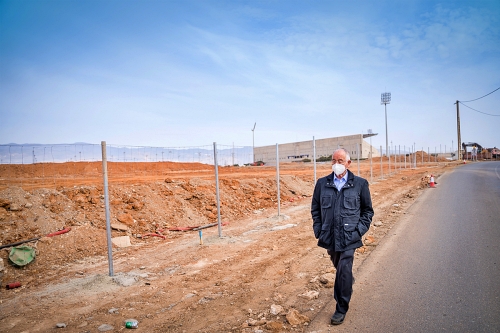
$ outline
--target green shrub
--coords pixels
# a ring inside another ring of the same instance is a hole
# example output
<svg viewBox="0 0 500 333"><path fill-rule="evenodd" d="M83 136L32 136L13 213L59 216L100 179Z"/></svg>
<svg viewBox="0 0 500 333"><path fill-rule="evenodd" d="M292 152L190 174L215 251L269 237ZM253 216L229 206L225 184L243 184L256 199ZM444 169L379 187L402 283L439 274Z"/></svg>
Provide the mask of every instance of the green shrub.
<svg viewBox="0 0 500 333"><path fill-rule="evenodd" d="M327 162L332 160L332 155L328 155L330 156L323 156L316 159L316 162Z"/></svg>

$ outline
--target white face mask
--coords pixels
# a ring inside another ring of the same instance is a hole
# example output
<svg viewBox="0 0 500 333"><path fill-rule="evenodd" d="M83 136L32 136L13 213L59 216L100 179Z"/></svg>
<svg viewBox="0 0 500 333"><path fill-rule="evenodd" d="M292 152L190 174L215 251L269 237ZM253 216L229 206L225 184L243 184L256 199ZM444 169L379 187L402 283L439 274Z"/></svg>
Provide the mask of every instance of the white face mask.
<svg viewBox="0 0 500 333"><path fill-rule="evenodd" d="M345 165L336 163L332 165L332 169L335 174L335 175L339 176L344 173L344 172L346 169Z"/></svg>

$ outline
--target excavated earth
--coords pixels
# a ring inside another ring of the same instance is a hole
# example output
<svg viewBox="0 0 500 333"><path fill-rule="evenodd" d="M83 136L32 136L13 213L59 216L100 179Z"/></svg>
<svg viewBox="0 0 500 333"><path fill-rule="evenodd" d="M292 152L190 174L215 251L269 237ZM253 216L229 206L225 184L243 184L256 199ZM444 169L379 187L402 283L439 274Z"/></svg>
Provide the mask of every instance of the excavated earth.
<svg viewBox="0 0 500 333"><path fill-rule="evenodd" d="M310 205L314 184L313 163L280 164L280 195L278 208L276 173L275 167L223 167L218 169L221 226L218 225L215 172L213 166L195 163L108 163L108 173L112 255L108 254L108 247L102 167L98 162L21 165L0 165L0 269L0 331L5 332L114 332L125 330L125 319L137 319L139 332L308 332L308 325L332 298L334 270L324 250L316 246L310 214ZM380 178L380 162L373 160L373 181L370 185L375 214L371 229L364 237L364 246L356 251L355 271L391 228L405 211L428 186L430 173L437 178L459 164L447 161L419 164L413 170L398 164ZM35 248L36 258L29 264L19 267L8 259L13 244L35 238L35 240L21 244ZM370 180L370 161L361 161L359 168L361 176ZM317 178L331 173L330 163L317 165ZM50 238L46 235L62 230L68 231ZM21 283L19 288L6 288L15 281ZM349 170L357 173L357 164L354 160ZM325 322L325 333L330 327Z"/></svg>

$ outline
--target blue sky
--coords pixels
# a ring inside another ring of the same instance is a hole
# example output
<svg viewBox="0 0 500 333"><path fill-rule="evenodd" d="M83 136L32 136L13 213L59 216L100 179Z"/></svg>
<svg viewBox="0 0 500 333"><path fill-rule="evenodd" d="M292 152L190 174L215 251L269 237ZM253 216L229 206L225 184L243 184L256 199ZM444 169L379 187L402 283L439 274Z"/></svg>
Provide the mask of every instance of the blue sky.
<svg viewBox="0 0 500 333"><path fill-rule="evenodd" d="M256 146L365 133L370 129L379 134L372 139L374 147L385 146L384 106L380 103L381 92L392 92L392 101L387 107L389 141L396 145L410 145L439 150L457 143L456 100L466 101L478 98L500 87L500 4L499 0L447 1L172 1L89 0L84 1L0 0L0 143L68 143L79 142L174 147L210 145L214 142L225 145L252 146L252 126L257 123L254 134ZM466 104L481 113L460 105L462 141L477 142L486 147L500 146L500 90L484 98Z"/></svg>

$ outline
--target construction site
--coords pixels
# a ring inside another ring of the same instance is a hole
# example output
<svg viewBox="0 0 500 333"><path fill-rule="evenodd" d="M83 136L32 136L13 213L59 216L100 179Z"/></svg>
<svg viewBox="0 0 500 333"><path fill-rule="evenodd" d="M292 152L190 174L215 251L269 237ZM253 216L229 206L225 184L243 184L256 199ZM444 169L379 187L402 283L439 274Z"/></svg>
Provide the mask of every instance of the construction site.
<svg viewBox="0 0 500 333"><path fill-rule="evenodd" d="M500 158L500 149L496 148L497 147L491 148L484 148L479 144L475 142L466 142L468 143L462 142L462 160L496 160Z"/></svg>
<svg viewBox="0 0 500 333"><path fill-rule="evenodd" d="M276 168L268 166L250 167L219 167L221 228L217 226L216 190L213 165L194 163L108 163L113 274L107 250L105 206L101 164L97 162L70 162L23 165L0 165L0 274L3 287L0 291L0 324L3 332L60 332L87 332L122 331L126 319L134 318L143 332L308 332L308 326L322 308L332 300L334 270L325 251L316 246L310 213L310 203L314 185L313 163L280 163L280 197L278 201ZM430 174L439 184L439 177L462 163L443 159L432 160L425 152L417 152L414 165L406 164L402 155L389 167L388 158L361 161L358 167L353 161L350 171L369 179L375 214L370 230L363 239L364 246L356 251L355 270L388 233L408 207L428 188ZM15 243L32 248L36 255L31 262L20 266L11 261L10 255ZM331 173L331 163L317 163L317 178Z"/></svg>

